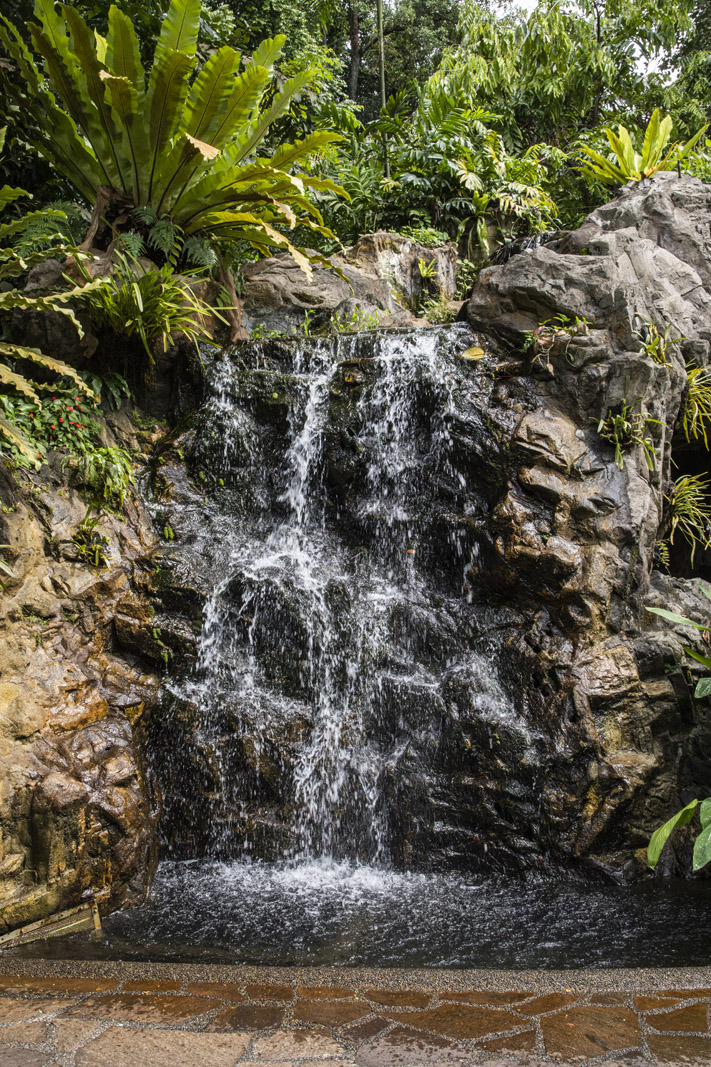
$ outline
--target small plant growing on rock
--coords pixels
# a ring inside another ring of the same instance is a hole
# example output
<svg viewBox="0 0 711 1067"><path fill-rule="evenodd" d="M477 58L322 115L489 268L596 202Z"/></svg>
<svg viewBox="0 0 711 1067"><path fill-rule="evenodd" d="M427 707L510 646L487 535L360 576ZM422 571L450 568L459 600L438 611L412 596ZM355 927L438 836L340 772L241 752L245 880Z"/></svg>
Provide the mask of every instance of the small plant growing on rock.
<svg viewBox="0 0 711 1067"><path fill-rule="evenodd" d="M669 146L674 120L668 115L662 120L660 109L655 109L646 128L642 149L638 151L628 130L620 124L617 134L608 126L604 130L615 158L614 162L586 145L581 145L581 151L587 156L580 170L609 185L623 185L630 181L641 181L646 178L651 178L657 171L672 169L689 155L708 127L704 126L683 146L676 142Z"/></svg>
<svg viewBox="0 0 711 1067"><path fill-rule="evenodd" d="M411 240L421 246L434 248L446 245L450 240L448 234L431 227L419 226L421 227L405 226L400 229L401 235Z"/></svg>
<svg viewBox="0 0 711 1067"><path fill-rule="evenodd" d="M637 444L642 447L646 463L650 470L654 470L655 452L653 441L647 436L647 425L660 421L634 410L639 401L631 406L623 401L619 406L619 410L610 409L605 417L598 422L597 431L600 437L614 445L615 451L615 460L620 470L624 470L624 453Z"/></svg>
<svg viewBox="0 0 711 1067"><path fill-rule="evenodd" d="M691 563L693 567L695 548L700 544L704 548L711 547L711 497L708 491L711 486L710 480L702 475L683 475L675 480L669 499L671 507L671 530L669 540L671 545L678 530L691 547Z"/></svg>
<svg viewBox="0 0 711 1067"><path fill-rule="evenodd" d="M108 552L109 542L108 538L97 530L98 523L100 518L97 514L92 520L89 516L90 512L89 511L73 536L73 542L76 547L78 558L83 561L98 569L109 566L110 559Z"/></svg>
<svg viewBox="0 0 711 1067"><path fill-rule="evenodd" d="M122 509L131 487L134 483L134 474L130 456L123 450L117 447L89 449L76 456L66 457L61 464L64 470L68 465L72 471L74 481L90 490L96 503L100 503L109 508Z"/></svg>
<svg viewBox="0 0 711 1067"><path fill-rule="evenodd" d="M455 319L456 310L441 293L438 298L434 298L427 301L422 305L421 313L431 324L440 325L451 323Z"/></svg>
<svg viewBox="0 0 711 1067"><path fill-rule="evenodd" d="M187 336L197 347L200 340L210 341L211 337L204 323L214 315L226 324L227 320L217 311L198 297L187 283L181 280L168 263L159 269L145 269L132 257L116 252L113 272L100 287L94 289L80 300L88 316L96 325L108 327L115 335L139 338L152 364L154 361L152 346L158 342L165 353L172 340L171 335Z"/></svg>
<svg viewBox="0 0 711 1067"><path fill-rule="evenodd" d="M701 436L708 451L707 423L711 421L711 368L699 368L688 362L686 366L687 380L687 388L682 420L685 437L689 442L692 436L696 439Z"/></svg>
<svg viewBox="0 0 711 1067"><path fill-rule="evenodd" d="M566 337L565 353L568 357L568 349L574 337L587 335L592 324L587 318L578 316L572 318L561 313L551 319L546 320L533 330L524 332L525 340L523 346L524 353L532 352L532 362L545 356L547 361L547 356L556 339L562 336Z"/></svg>
<svg viewBox="0 0 711 1067"><path fill-rule="evenodd" d="M669 324L662 334L653 321L644 323L638 334L642 347L642 351L656 363L666 366L670 363L670 355L679 343L686 339L683 337L670 337L672 328Z"/></svg>

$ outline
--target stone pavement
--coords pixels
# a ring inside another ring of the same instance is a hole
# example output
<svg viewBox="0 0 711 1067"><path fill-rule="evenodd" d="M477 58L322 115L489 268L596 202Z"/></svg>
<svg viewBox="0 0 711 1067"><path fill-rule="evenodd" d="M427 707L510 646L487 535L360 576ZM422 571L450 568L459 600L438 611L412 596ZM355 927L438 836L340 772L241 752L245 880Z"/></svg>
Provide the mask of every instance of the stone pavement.
<svg viewBox="0 0 711 1067"><path fill-rule="evenodd" d="M248 1063L260 1067L441 1067L485 1063L492 1067L541 1067L545 1064L632 1067L656 1064L668 1067L711 1067L711 1033L709 1026L710 987L663 988L668 972L637 972L654 977L646 988L628 977L615 989L615 972L597 972L586 992L579 972L557 972L557 981L524 973L494 972L494 980L466 981L475 972L325 971L157 965L20 963L14 974L11 959L2 959L0 978L0 1067L231 1067ZM201 980L204 973L219 973L222 980Z"/></svg>

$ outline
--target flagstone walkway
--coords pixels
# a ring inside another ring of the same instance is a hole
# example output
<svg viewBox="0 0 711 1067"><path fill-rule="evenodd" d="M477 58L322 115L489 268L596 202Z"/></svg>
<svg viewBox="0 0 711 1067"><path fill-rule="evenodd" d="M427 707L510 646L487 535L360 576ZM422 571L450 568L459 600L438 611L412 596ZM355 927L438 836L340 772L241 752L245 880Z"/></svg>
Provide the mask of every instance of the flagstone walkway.
<svg viewBox="0 0 711 1067"><path fill-rule="evenodd" d="M634 1067L653 1064L683 1067L711 1067L711 971L704 974L708 989L696 982L683 989L669 979L669 972L624 972L616 990L614 972L591 972L587 990L584 971L550 975L500 972L471 981L480 972L327 971L158 965L21 962L13 975L11 959L0 962L0 1067L233 1067L244 1064L262 1067L392 1067L487 1064L491 1067L541 1067L545 1064ZM219 974L221 980L205 980L204 974Z"/></svg>

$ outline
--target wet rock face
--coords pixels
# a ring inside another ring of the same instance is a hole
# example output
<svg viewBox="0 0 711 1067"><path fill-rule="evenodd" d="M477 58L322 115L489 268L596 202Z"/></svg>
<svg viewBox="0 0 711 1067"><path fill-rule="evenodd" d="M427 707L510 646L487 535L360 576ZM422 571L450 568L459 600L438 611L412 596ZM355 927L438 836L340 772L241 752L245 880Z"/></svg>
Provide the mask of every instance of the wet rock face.
<svg viewBox="0 0 711 1067"><path fill-rule="evenodd" d="M133 614L150 618L150 605L131 589L131 575L148 566L154 538L145 512L130 503L125 518L103 516L99 528L109 539L110 566L96 570L78 558L73 536L86 512L86 505L58 472L44 469L41 477L17 474L25 484L21 489L4 470L0 471L2 510L0 537L13 576L3 575L0 608L0 931L30 922L76 904L93 892L111 909L140 901L147 890L155 863L155 825L158 813L145 762L142 742L144 715L156 698L159 682L148 661L122 654L115 620Z"/></svg>
<svg viewBox="0 0 711 1067"><path fill-rule="evenodd" d="M707 792L711 742L706 705L691 701L679 642L689 631L670 632L643 611L647 603L705 619L709 610L694 586L653 572L655 541L669 531L663 495L680 471L669 465L673 441L677 460L685 451L677 423L685 384L684 358L708 364L711 335L711 246L708 225L711 192L697 180L664 173L653 181L623 189L611 203L593 213L580 229L547 246L515 257L504 266L483 271L467 307L470 324L498 335L522 362L511 364L497 394L504 398L526 381L534 409L523 413L509 441L518 468L490 514L479 567L492 597L504 595L537 610L535 626L522 638L538 658L549 683L545 701L561 751L551 764L542 799L543 818L552 847L563 857L593 857L615 873L633 874L651 829L666 817L680 799ZM596 423L625 401L657 421L646 424L658 458L650 473L640 446L627 451L620 472L609 445L596 434ZM526 332L559 315L589 320L581 332L559 336L536 360L520 356ZM667 367L655 363L640 350L638 330L649 321L685 340Z"/></svg>
<svg viewBox="0 0 711 1067"><path fill-rule="evenodd" d="M708 343L705 278L707 190L695 181L664 175L645 187L625 190L574 234L484 272L467 309L487 356L483 361L461 359L473 337L444 330L434 350L423 333L409 340L417 355L404 358L396 335L338 341L327 356L311 343L256 345L211 365L204 408L163 452L153 480L157 524L169 532L157 603L162 642L176 649L160 718L154 718L149 746L165 792L164 834L176 855L327 855L389 858L399 866L584 866L627 879L644 874L643 853L650 833L681 800L706 791L711 739L705 706L693 701L686 632L673 633L645 612L645 604L663 605L700 618L709 614L695 584L653 571L655 541L667 528L664 501L684 384L683 358L705 359ZM650 472L639 447L626 451L623 471L596 430L599 420L625 400L645 411L657 461ZM639 351L635 332L649 319L686 337L681 354L660 366ZM558 334L534 361L523 349L524 333L559 314L589 320L580 330ZM345 707L345 723L329 734Z"/></svg>

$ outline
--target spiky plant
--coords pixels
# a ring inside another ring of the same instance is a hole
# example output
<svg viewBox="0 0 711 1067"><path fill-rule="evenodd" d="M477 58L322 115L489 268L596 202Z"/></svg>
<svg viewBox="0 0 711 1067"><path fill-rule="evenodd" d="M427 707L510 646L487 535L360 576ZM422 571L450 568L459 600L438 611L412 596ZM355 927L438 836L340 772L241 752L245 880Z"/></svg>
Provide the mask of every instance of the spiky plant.
<svg viewBox="0 0 711 1067"><path fill-rule="evenodd" d="M705 449L709 448L707 432L707 423L711 422L711 368L699 368L688 362L686 367L687 379L687 389L682 420L684 431L687 441L693 439L703 438Z"/></svg>
<svg viewBox="0 0 711 1067"><path fill-rule="evenodd" d="M671 169L688 156L708 128L708 124L704 126L684 145L677 143L669 144L673 127L673 119L668 115L662 119L660 109L655 109L646 128L642 149L638 151L628 130L620 124L617 134L610 128L605 128L606 135L615 158L614 162L586 145L580 145L581 150L587 157L580 169L609 185L623 185L630 181L639 181L651 177L660 170Z"/></svg>
<svg viewBox="0 0 711 1067"><path fill-rule="evenodd" d="M309 70L290 77L263 107L264 92L271 86L273 67L287 39L281 35L264 41L246 62L232 47L222 46L198 72L197 45L201 11L201 0L171 0L163 22L150 72L144 70L132 21L116 7L110 7L106 39L91 31L77 9L61 4L58 15L53 0L35 0L35 22L28 25L34 56L11 21L0 16L0 44L18 67L25 85L6 79L6 87L28 116L27 140L98 209L112 195L135 206L149 205L159 218L170 218L188 236L198 233L246 241L260 251L286 249L309 274L309 257L291 244L284 231L299 226L333 237L307 195L311 188L341 194L337 186L295 169L339 136L320 130L293 145L285 143L270 155L263 154L266 132L310 81Z"/></svg>
<svg viewBox="0 0 711 1067"><path fill-rule="evenodd" d="M709 492L711 481L702 475L681 475L674 483L669 499L671 507L671 530L669 540L672 545L677 531L685 538L691 549L690 558L693 566L695 552L698 544L705 548L711 547L711 496Z"/></svg>

